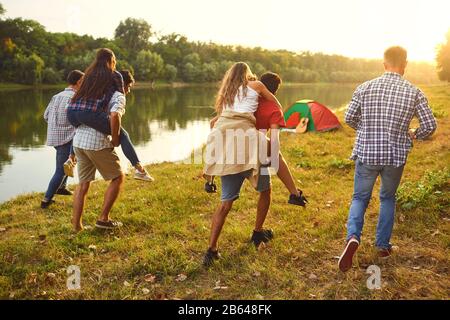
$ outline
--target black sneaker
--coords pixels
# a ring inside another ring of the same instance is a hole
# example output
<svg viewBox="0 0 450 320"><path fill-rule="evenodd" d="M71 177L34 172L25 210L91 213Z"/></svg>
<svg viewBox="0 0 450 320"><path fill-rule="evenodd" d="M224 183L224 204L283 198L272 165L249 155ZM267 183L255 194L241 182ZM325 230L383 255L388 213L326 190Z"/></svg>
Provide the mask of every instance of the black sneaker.
<svg viewBox="0 0 450 320"><path fill-rule="evenodd" d="M299 190L300 194L300 196L299 196L292 194L290 196L288 203L294 205L305 207L308 202L308 201L301 190Z"/></svg>
<svg viewBox="0 0 450 320"><path fill-rule="evenodd" d="M208 249L208 250L204 256L203 261L203 266L207 268L208 268L213 265L213 264L215 260L219 260L221 257L219 252L217 251L213 251L210 249Z"/></svg>
<svg viewBox="0 0 450 320"><path fill-rule="evenodd" d="M271 230L263 230L259 232L254 231L252 236L251 238L251 242L257 247L259 247L262 242L266 243L270 241L274 238L273 231Z"/></svg>
<svg viewBox="0 0 450 320"><path fill-rule="evenodd" d="M62 189L58 189L56 192L57 195L69 196L74 195L72 194L74 193L69 190L65 188L60 188Z"/></svg>
<svg viewBox="0 0 450 320"><path fill-rule="evenodd" d="M209 183L211 182L206 182L205 187L205 191L208 193L217 193L217 185L213 182Z"/></svg>
<svg viewBox="0 0 450 320"><path fill-rule="evenodd" d="M42 200L44 201L41 201L41 207L42 209L46 209L51 205L55 203L55 201L54 200L46 201Z"/></svg>

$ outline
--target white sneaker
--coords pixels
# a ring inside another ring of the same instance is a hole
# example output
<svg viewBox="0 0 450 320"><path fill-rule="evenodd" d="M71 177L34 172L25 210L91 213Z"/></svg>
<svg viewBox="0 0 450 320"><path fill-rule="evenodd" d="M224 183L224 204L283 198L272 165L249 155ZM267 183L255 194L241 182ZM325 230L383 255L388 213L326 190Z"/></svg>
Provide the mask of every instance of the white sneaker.
<svg viewBox="0 0 450 320"><path fill-rule="evenodd" d="M142 173L136 169L135 171L134 178L135 179L144 181L149 182L153 182L156 180L146 171L143 173Z"/></svg>

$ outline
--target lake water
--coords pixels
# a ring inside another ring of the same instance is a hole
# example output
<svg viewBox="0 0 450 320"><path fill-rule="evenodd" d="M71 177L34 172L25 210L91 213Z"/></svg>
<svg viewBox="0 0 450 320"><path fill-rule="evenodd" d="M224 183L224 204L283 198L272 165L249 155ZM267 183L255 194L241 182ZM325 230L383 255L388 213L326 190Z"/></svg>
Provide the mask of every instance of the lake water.
<svg viewBox="0 0 450 320"><path fill-rule="evenodd" d="M187 88L134 89L128 97L127 112L123 120L123 125L130 135L142 162L146 164L182 160L204 144L209 130L209 120L213 113L212 107L216 91L215 87L185 87ZM53 95L61 90L56 89L46 90L28 90L8 90L0 91L0 203L23 193L36 192L44 192L53 173L55 164L55 149L45 146L46 138L46 124L42 117L46 107ZM278 96L285 109L300 99L314 99L333 109L345 106L349 102L355 85L302 85L300 86L287 86L281 89ZM120 149L119 153L124 169L129 166ZM77 182L71 179L71 183Z"/></svg>

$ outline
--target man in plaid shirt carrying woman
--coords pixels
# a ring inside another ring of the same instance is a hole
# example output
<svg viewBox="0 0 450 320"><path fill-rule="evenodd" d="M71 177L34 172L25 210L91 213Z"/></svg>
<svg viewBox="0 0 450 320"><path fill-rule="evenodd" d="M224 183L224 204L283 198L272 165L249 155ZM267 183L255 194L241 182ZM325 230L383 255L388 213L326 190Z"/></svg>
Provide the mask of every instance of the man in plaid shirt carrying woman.
<svg viewBox="0 0 450 320"><path fill-rule="evenodd" d="M344 272L351 270L353 257L360 244L365 212L370 201L374 185L378 177L381 176L380 202L380 209L375 242L380 257L387 258L392 254L393 247L390 243L394 221L396 194L409 153L413 145L413 140L417 139L422 140L432 135L438 126L424 94L417 88L403 78L407 64L407 51L400 47L391 47L385 51L384 58L385 73L380 77L360 85L356 90L345 116L345 122L358 132L352 155L356 165L354 183L354 192L347 225L347 244L339 260L339 269ZM418 118L421 126L415 130L410 130L410 124L414 117Z"/></svg>
<svg viewBox="0 0 450 320"><path fill-rule="evenodd" d="M110 123L110 110L109 103L116 92L125 94L123 77L120 73L116 71L116 59L114 53L110 49L104 48L98 50L95 62L88 69L89 77L85 77L84 82L79 92L77 92L68 107L67 113L68 119L73 126L77 127L83 124L99 131L106 135L111 135L112 139L112 144L116 147L120 145L124 154L135 168L134 178L140 180L151 182L154 180L143 167L127 132L120 126L118 133L112 131Z"/></svg>

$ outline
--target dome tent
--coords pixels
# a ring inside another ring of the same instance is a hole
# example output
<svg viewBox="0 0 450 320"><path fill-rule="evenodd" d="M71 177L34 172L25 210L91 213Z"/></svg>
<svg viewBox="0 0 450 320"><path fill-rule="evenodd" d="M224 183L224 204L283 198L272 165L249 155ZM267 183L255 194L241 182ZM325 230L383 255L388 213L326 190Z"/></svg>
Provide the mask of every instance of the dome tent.
<svg viewBox="0 0 450 320"><path fill-rule="evenodd" d="M306 118L309 120L307 128L307 131L316 131L320 132L333 130L342 127L338 119L332 111L325 106L313 100L299 100L285 112L286 128L290 129L295 128L300 124L302 118Z"/></svg>

